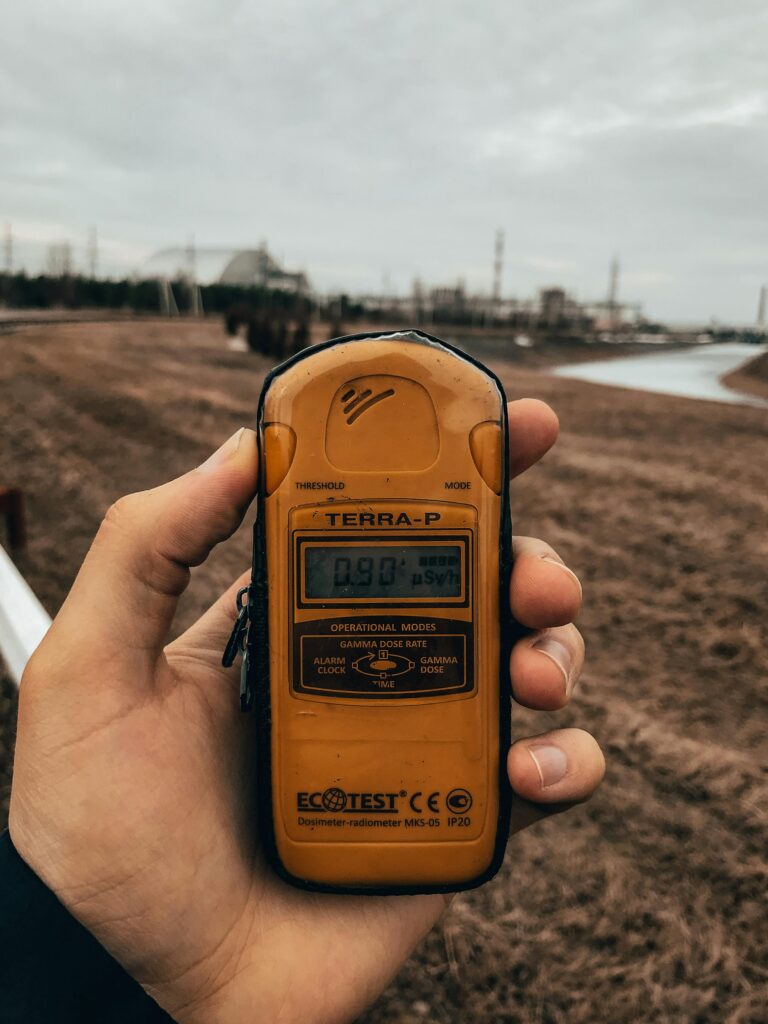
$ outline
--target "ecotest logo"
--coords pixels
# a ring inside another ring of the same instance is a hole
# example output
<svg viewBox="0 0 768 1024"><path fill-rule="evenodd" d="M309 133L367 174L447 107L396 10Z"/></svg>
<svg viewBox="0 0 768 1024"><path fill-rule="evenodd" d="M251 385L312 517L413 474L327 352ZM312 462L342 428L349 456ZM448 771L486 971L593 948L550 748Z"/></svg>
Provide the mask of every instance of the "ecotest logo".
<svg viewBox="0 0 768 1024"><path fill-rule="evenodd" d="M297 791L297 810L306 812L340 814L399 814L401 810L419 815L427 814L440 815L442 802L448 814L467 815L473 806L473 797L467 789L460 787L451 789L441 801L441 790L436 790L428 793L418 790L409 795L408 791L390 792L350 792L335 786L319 791Z"/></svg>
<svg viewBox="0 0 768 1024"><path fill-rule="evenodd" d="M322 791L309 792L305 791L297 793L297 810L302 811L341 813L369 813L396 814L400 810L399 801L407 795L404 790L397 792L348 792L338 787L330 787Z"/></svg>

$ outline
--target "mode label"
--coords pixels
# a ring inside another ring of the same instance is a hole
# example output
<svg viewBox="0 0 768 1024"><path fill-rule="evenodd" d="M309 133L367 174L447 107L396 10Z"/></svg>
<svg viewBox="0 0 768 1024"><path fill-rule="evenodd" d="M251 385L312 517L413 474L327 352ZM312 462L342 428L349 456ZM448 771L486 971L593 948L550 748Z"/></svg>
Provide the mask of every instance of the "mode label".
<svg viewBox="0 0 768 1024"><path fill-rule="evenodd" d="M410 619L403 617L389 617L375 622L340 620L322 620L297 624L295 628L293 686L298 691L340 696L401 698L464 692L472 689L472 625L462 621L442 619Z"/></svg>

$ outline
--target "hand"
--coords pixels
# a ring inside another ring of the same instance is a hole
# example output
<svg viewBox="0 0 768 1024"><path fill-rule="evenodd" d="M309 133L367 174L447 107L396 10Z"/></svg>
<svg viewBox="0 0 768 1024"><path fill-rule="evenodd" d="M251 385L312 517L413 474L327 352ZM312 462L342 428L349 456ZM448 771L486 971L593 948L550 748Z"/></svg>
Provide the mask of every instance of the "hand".
<svg viewBox="0 0 768 1024"><path fill-rule="evenodd" d="M159 488L121 499L108 513L68 597L22 679L10 819L11 835L21 856L69 909L174 1018L182 1022L334 1022L350 1020L375 997L446 906L443 896L351 897L308 894L284 885L264 864L251 814L255 735L252 719L238 711L238 669L223 670L219 659L231 627L238 580L180 639L165 645L178 600L194 567L235 530L256 491L257 450L254 432L242 429L199 468ZM582 667L583 643L572 622L581 600L579 581L543 541L517 537L510 607L519 621L537 631L516 644L510 663L514 699L528 707L553 710L566 704ZM568 729L516 741L507 756L513 794L512 832L542 816L588 798L601 780L605 764L596 742L583 731ZM524 399L510 404L511 472L518 475L541 457L557 437L557 418L544 404Z"/></svg>

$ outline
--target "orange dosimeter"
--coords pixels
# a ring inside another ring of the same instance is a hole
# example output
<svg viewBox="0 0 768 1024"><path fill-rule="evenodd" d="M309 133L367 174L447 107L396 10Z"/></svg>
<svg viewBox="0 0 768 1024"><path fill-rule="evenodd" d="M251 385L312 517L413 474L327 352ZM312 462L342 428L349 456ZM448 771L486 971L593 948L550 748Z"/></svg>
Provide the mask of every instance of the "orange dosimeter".
<svg viewBox="0 0 768 1024"><path fill-rule="evenodd" d="M257 414L261 462L252 579L231 644L245 648L240 701L256 713L260 839L275 870L293 884L319 891L389 893L454 891L482 883L497 871L505 850L509 813L506 772L510 708L508 670L511 639L508 592L511 564L506 401L497 376L469 356L418 330L340 338L309 348L274 369L265 380Z"/></svg>

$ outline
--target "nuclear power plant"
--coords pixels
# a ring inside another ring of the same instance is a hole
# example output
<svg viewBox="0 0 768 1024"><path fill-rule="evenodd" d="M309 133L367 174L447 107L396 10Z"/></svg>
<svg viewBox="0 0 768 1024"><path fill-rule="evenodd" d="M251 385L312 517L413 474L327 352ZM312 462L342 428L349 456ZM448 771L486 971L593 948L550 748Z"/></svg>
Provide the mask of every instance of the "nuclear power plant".
<svg viewBox="0 0 768 1024"><path fill-rule="evenodd" d="M494 241L490 285L487 292L469 290L464 280L459 279L455 283L426 287L420 278L414 281L409 294L401 296L371 293L345 298L346 307L356 315L421 324L450 324L467 327L500 327L552 334L579 336L589 332L616 335L648 325L643 316L641 303L622 299L620 295L620 263L617 255L610 262L605 297L588 300L579 299L562 286L555 284L541 287L535 295L527 297L511 297L503 294L505 238L503 230L497 230Z"/></svg>

